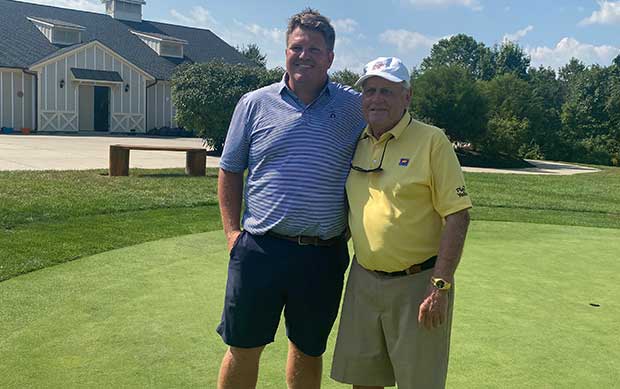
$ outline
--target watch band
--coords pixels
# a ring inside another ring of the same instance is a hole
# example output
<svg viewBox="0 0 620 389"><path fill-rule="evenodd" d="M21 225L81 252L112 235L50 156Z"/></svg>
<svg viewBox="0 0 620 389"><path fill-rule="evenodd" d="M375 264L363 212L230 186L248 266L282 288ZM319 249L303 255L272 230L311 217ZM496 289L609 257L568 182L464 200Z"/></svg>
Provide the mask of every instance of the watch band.
<svg viewBox="0 0 620 389"><path fill-rule="evenodd" d="M431 277L431 282L433 286L434 287L439 290L448 291L451 287L451 283L447 281L442 278L435 277Z"/></svg>

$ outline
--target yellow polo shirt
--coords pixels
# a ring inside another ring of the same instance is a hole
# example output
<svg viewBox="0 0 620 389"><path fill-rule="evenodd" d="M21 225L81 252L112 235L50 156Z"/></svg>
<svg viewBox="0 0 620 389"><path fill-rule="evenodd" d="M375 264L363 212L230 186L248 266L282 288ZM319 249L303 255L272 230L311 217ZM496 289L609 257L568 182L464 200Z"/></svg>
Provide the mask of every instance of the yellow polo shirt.
<svg viewBox="0 0 620 389"><path fill-rule="evenodd" d="M349 222L357 260L365 269L391 272L404 270L437 254L445 216L472 207L459 163L451 143L441 129L412 119L409 113L405 113L400 122L391 130L383 134L378 140L373 137L368 127L362 134L351 165L368 170L381 166L382 172L362 172L351 169L346 185L349 208Z"/></svg>

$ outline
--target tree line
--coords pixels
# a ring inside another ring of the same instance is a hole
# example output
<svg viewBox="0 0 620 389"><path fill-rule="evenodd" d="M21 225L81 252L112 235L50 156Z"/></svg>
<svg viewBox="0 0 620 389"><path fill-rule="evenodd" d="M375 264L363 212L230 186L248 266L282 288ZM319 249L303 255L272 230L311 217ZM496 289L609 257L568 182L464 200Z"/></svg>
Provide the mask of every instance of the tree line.
<svg viewBox="0 0 620 389"><path fill-rule="evenodd" d="M595 65L587 66L574 58L557 71L549 67L530 67L530 58L518 44L507 41L490 48L463 33L438 41L418 68L411 71L412 99L410 109L416 118L442 128L455 144L487 154L498 154L516 157L612 165L620 166L620 55L615 58L609 66ZM239 49L255 66L234 65L217 62L185 66L178 70L173 78L173 100L177 109L177 120L183 127L199 129L210 145L220 150L225 139L228 123L238 99L245 93L280 80L284 71L280 68L267 69L265 58L255 44ZM349 69L331 73L332 80L353 86L359 75Z"/></svg>

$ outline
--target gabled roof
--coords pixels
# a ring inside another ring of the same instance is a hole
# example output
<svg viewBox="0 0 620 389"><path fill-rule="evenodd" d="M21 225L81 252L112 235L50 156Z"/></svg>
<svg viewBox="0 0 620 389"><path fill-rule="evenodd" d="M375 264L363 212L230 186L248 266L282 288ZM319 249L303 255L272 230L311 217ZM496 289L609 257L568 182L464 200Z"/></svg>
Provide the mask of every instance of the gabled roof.
<svg viewBox="0 0 620 389"><path fill-rule="evenodd" d="M130 32L134 34L139 36L143 36L154 39L160 41L164 41L177 43L185 45L189 43L186 40L180 39L162 34L149 32L144 32L131 30Z"/></svg>
<svg viewBox="0 0 620 389"><path fill-rule="evenodd" d="M208 30L149 21L137 22L122 21L103 14L19 2L11 0L0 0L0 67L27 68L45 58L57 55L59 50L71 50L77 46L66 47L54 45L47 40L28 18L45 19L86 27L82 34L82 44L97 40L148 73L159 79L169 80L177 65L188 62L207 62L214 59L220 59L230 63L250 63L239 52ZM157 34L189 42L184 49L184 58L160 57L139 38L129 31L134 31L152 35Z"/></svg>
<svg viewBox="0 0 620 389"><path fill-rule="evenodd" d="M92 46L96 46L100 49L107 51L111 55L115 55L125 61L129 66L134 67L136 71L143 74L148 80L155 80L155 77L142 69L117 53L113 51L108 47L97 40L90 41L92 42L73 45L63 48L36 62L30 66L30 70L36 70L36 69L46 65L47 63L62 59L63 57L72 55L73 53L82 49L82 48L87 49Z"/></svg>
<svg viewBox="0 0 620 389"><path fill-rule="evenodd" d="M42 22L49 25L53 27L62 27L72 29L81 30L85 29L84 27L79 25L67 22L61 20L44 18L36 18L32 17L27 19Z"/></svg>

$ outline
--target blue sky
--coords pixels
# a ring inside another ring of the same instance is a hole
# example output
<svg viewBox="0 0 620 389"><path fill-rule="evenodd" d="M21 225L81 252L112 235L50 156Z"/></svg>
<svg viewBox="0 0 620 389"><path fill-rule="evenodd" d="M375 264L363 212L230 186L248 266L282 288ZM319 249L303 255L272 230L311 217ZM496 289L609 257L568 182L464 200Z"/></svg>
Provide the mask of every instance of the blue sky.
<svg viewBox="0 0 620 389"><path fill-rule="evenodd" d="M429 54L431 46L439 39L460 33L468 34L489 46L501 43L505 39L516 41L531 55L533 66L543 65L557 68L565 64L573 56L588 64L609 65L612 59L620 53L620 1L574 0L388 0L377 1L331 0L280 0L251 1L247 0L147 0L143 10L144 19L210 29L234 47L256 42L267 57L269 67L284 65L285 30L288 17L307 6L311 6L330 18L335 26L337 37L333 70L347 68L360 72L365 63L378 56L398 56L404 60L408 67L419 66L421 60ZM27 2L100 12L104 12L104 5L98 0L31 0Z"/></svg>

